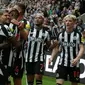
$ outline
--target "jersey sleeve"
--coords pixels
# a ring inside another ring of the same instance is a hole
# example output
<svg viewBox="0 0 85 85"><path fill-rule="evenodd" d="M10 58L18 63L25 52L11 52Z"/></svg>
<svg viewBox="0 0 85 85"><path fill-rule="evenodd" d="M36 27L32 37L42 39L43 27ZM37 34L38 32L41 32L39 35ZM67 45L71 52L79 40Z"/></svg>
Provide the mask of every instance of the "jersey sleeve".
<svg viewBox="0 0 85 85"><path fill-rule="evenodd" d="M47 31L47 35L45 39L45 42L48 41L52 40L51 39L49 33Z"/></svg>
<svg viewBox="0 0 85 85"><path fill-rule="evenodd" d="M30 30L31 26L30 27L30 22L28 20L24 19L21 21L21 22L25 24L25 25L24 29L29 30Z"/></svg>
<svg viewBox="0 0 85 85"><path fill-rule="evenodd" d="M13 33L10 31L9 26L5 25L4 26L4 27L6 30L8 34L8 36L4 33L7 38L9 35L9 37L13 36Z"/></svg>
<svg viewBox="0 0 85 85"><path fill-rule="evenodd" d="M84 44L84 39L82 35L81 34L81 33L78 34L79 38L76 39L78 39L77 42L79 44Z"/></svg>
<svg viewBox="0 0 85 85"><path fill-rule="evenodd" d="M18 26L12 23L10 23L9 26L10 31L12 32L15 37L18 32L19 32L18 27Z"/></svg>

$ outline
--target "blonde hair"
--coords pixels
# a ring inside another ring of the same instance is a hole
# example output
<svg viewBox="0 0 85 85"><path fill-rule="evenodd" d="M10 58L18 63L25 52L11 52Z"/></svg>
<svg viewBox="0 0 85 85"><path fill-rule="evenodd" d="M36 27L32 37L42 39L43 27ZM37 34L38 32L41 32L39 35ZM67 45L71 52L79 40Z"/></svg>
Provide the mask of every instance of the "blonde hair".
<svg viewBox="0 0 85 85"><path fill-rule="evenodd" d="M63 18L63 22L64 21L68 18L72 19L74 21L78 20L76 19L78 18L74 15L71 14L67 15Z"/></svg>

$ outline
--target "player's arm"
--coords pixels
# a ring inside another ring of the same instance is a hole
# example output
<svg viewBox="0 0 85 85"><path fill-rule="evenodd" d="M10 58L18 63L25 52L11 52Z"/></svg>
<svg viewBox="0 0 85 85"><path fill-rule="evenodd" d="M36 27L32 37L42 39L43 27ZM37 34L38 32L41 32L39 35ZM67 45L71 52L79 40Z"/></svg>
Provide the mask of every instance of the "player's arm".
<svg viewBox="0 0 85 85"><path fill-rule="evenodd" d="M14 47L18 48L20 46L20 42L16 40L15 36L11 36L7 37L7 42L4 42L0 44L0 49L2 49L6 48L10 45L12 44Z"/></svg>
<svg viewBox="0 0 85 85"><path fill-rule="evenodd" d="M80 44L79 48L80 48L79 52L75 59L73 59L72 64L74 67L83 55L84 51L84 45L82 44Z"/></svg>
<svg viewBox="0 0 85 85"><path fill-rule="evenodd" d="M78 61L83 55L84 51L84 45L82 44L80 44L79 48L80 46L80 48L79 52L77 56Z"/></svg>
<svg viewBox="0 0 85 85"><path fill-rule="evenodd" d="M78 39L80 40L76 40L80 42L78 42L79 46L79 51L75 59L73 59L72 64L74 67L77 63L77 61L78 63L80 59L83 55L84 51L84 44L82 43L84 43L81 33L79 38Z"/></svg>
<svg viewBox="0 0 85 85"><path fill-rule="evenodd" d="M24 29L25 27L25 23L19 22L16 20L14 19L10 21L12 22L12 23L17 25L20 32L21 37L26 40L27 40L28 35L29 31L30 30Z"/></svg>
<svg viewBox="0 0 85 85"><path fill-rule="evenodd" d="M23 20L22 23L21 21L18 27L20 31L20 34L23 39L27 40L29 32L30 27L31 29L29 21L25 21L27 22L26 24Z"/></svg>
<svg viewBox="0 0 85 85"><path fill-rule="evenodd" d="M9 44L6 42L4 42L0 44L0 50L5 48L8 47Z"/></svg>
<svg viewBox="0 0 85 85"><path fill-rule="evenodd" d="M19 41L18 42L15 36L10 36L8 39L8 43L13 45L14 47L19 48L21 44Z"/></svg>
<svg viewBox="0 0 85 85"><path fill-rule="evenodd" d="M25 29L21 29L23 30L20 30L20 33L21 37L25 40L27 40L28 35L29 31Z"/></svg>
<svg viewBox="0 0 85 85"><path fill-rule="evenodd" d="M49 65L51 62L57 54L59 51L59 47L57 39L54 43L55 47L53 46L54 47L51 54L51 58L49 60Z"/></svg>

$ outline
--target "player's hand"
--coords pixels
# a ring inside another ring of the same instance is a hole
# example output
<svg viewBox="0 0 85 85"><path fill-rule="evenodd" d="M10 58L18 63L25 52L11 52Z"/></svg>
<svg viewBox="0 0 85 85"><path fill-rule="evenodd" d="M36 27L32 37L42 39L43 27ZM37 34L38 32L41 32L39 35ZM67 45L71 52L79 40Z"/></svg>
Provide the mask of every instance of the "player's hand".
<svg viewBox="0 0 85 85"><path fill-rule="evenodd" d="M19 26L19 22L15 19L12 19L11 22L12 23L18 26Z"/></svg>
<svg viewBox="0 0 85 85"><path fill-rule="evenodd" d="M72 66L76 66L77 62L78 64L79 59L77 58L76 58L72 60Z"/></svg>
<svg viewBox="0 0 85 85"><path fill-rule="evenodd" d="M50 59L49 57L48 64L49 66L52 61L51 57Z"/></svg>
<svg viewBox="0 0 85 85"><path fill-rule="evenodd" d="M19 22L18 29L21 30L25 28L25 26L24 22L22 23L23 22Z"/></svg>
<svg viewBox="0 0 85 85"><path fill-rule="evenodd" d="M51 50L52 50L58 45L58 41L56 40L51 40L51 44L49 48Z"/></svg>

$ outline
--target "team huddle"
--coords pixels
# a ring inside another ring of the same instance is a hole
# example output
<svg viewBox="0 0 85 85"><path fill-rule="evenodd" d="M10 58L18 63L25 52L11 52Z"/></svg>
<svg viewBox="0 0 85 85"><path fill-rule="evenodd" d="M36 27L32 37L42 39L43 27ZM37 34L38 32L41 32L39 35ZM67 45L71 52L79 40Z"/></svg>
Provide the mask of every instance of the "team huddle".
<svg viewBox="0 0 85 85"><path fill-rule="evenodd" d="M63 85L65 79L66 81L69 74L69 78L72 83L70 84L74 85L78 85L79 81L80 68L79 67L79 61L82 56L84 52L84 48L83 44L85 42L81 40L82 36L83 33L84 35L84 30L82 34L75 28L76 21L77 19L75 15L66 15L63 20L64 20L65 28L61 32L56 35L56 39L55 40L51 38L50 32L47 30L45 25L43 25L44 20L44 16L43 13L40 12L35 14L34 21L32 27L30 22L24 18L25 8L24 4L20 3L17 3L13 8L2 10L0 12L0 85L11 85L10 76L14 77L13 78L14 85L22 85L22 79L24 71L26 71L28 85L34 85L34 77L36 80L36 85L43 85L42 78L43 80L44 66L44 54L47 49L51 50L52 52L51 58L49 60L48 64L50 64L54 57L59 53L60 58L57 71L56 72L56 85Z"/></svg>

